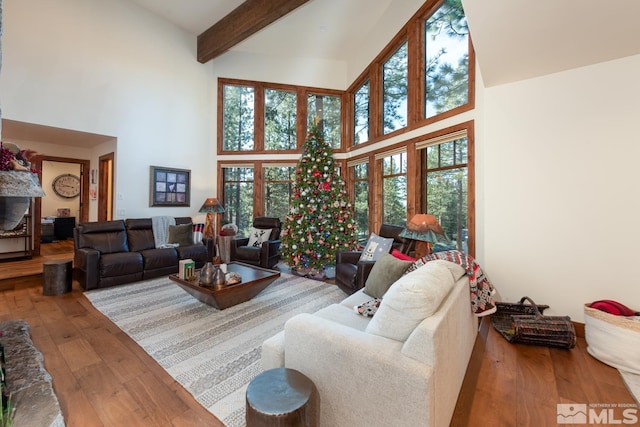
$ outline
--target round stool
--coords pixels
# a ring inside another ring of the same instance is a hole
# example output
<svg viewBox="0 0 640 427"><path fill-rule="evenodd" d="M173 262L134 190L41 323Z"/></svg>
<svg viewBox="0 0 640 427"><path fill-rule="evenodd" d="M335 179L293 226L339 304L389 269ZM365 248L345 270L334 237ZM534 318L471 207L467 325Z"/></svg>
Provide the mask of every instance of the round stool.
<svg viewBox="0 0 640 427"><path fill-rule="evenodd" d="M265 426L284 427L314 427L319 425L319 398L317 390L312 381L299 371L286 368L274 368L257 375L249 384L246 393L246 421L247 427Z"/></svg>
<svg viewBox="0 0 640 427"><path fill-rule="evenodd" d="M62 295L63 294L72 291L72 260L61 260L59 261L47 261L43 263L43 295L48 296Z"/></svg>

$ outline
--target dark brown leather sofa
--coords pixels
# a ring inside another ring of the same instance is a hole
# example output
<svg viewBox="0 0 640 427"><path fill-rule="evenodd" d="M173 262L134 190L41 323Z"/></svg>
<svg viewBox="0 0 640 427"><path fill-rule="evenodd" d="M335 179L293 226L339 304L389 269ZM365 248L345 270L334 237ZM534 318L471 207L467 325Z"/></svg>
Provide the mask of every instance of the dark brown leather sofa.
<svg viewBox="0 0 640 427"><path fill-rule="evenodd" d="M174 248L155 248L151 217L141 219L134 219L80 223L74 230L74 277L85 290L108 287L167 275L178 272L178 260L190 258L194 260L198 269L212 258L213 242L206 240L202 243ZM175 224L187 224L191 222L190 217L178 217Z"/></svg>

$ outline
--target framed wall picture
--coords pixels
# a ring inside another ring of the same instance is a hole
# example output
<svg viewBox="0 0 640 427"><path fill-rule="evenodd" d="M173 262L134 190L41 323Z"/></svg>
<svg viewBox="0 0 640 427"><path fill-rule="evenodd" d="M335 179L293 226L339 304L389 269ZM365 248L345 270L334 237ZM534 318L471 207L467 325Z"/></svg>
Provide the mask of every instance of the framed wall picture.
<svg viewBox="0 0 640 427"><path fill-rule="evenodd" d="M190 207L190 170L151 166L150 169L150 207L166 206Z"/></svg>

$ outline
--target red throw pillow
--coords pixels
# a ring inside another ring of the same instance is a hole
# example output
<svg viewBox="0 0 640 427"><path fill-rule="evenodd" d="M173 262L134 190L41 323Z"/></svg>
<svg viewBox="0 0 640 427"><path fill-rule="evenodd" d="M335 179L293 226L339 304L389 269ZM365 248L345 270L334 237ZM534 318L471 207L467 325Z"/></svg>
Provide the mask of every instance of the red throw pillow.
<svg viewBox="0 0 640 427"><path fill-rule="evenodd" d="M405 261L416 261L416 259L405 254L404 254L396 249L393 249L391 253L391 255L397 258L398 259Z"/></svg>
<svg viewBox="0 0 640 427"><path fill-rule="evenodd" d="M606 312L610 314L621 316L634 316L638 314L635 311L620 303L616 301L610 300L600 300L594 302L590 304L590 307L596 309Z"/></svg>

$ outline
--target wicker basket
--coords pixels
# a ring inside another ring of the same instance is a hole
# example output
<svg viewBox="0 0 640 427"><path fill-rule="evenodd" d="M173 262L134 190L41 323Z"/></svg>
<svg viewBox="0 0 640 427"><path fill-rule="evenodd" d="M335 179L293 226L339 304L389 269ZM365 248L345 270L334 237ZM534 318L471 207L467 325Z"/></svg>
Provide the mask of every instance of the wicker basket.
<svg viewBox="0 0 640 427"><path fill-rule="evenodd" d="M569 316L543 316L542 312L549 306L543 305L536 305L532 299L525 296L517 304L509 303L497 303L497 311L491 317L493 326L507 340L512 343L518 343L556 347L569 349L574 347L576 343L576 336L575 329ZM531 305L525 305L524 301L529 301Z"/></svg>
<svg viewBox="0 0 640 427"><path fill-rule="evenodd" d="M600 310L589 307L586 303L584 307L585 329L585 339L588 345L587 350L593 357L613 367L636 374L640 374L640 338L640 320L633 320L633 318L613 315Z"/></svg>

